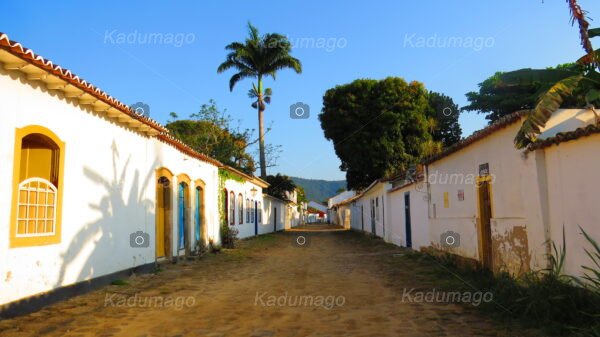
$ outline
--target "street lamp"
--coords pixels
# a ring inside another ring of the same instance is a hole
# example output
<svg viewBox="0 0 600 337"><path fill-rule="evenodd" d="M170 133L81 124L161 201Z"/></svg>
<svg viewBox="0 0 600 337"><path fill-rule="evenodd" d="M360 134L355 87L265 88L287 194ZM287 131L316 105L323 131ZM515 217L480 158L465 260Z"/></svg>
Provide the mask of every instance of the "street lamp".
<svg viewBox="0 0 600 337"><path fill-rule="evenodd" d="M254 186L251 190L250 189L253 198L257 196L256 195L258 191Z"/></svg>

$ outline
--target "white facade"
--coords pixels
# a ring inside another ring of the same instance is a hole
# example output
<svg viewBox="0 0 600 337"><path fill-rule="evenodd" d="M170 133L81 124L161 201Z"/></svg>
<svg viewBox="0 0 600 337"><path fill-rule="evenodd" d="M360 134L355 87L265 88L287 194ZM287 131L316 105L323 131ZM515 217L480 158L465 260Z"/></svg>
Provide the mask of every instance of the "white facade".
<svg viewBox="0 0 600 337"><path fill-rule="evenodd" d="M412 183L391 189L387 193L387 204L389 208L387 221L389 230L388 241L399 246L406 247L410 247L416 250L430 246L429 235L429 222L427 214L428 201L426 192L420 190L422 183Z"/></svg>
<svg viewBox="0 0 600 337"><path fill-rule="evenodd" d="M392 186L388 182L380 181L376 181L364 191L361 194L359 198L356 202L357 206L362 209L362 219L361 223L364 231L383 238L387 241L389 241L389 228L389 224L386 224L386 212L390 211L389 205L386 205L387 195L386 191Z"/></svg>
<svg viewBox="0 0 600 337"><path fill-rule="evenodd" d="M0 177L0 209L11 210L13 203L13 171L15 152L15 130L34 125L51 130L65 144L62 207L61 235L59 243L12 248L7 235L0 235L0 254L5 262L0 265L0 273L5 280L0 295L0 305L43 292L130 268L155 262L155 225L156 169L163 167L174 173L171 185L174 189L178 184L177 175L186 174L192 181L201 180L204 184L204 215L206 230L205 241L219 242L217 199L217 166L193 158L179 151L172 146L111 121L59 93L51 93L42 85L30 82L24 74L0 70L0 158L5 172ZM148 233L150 242L147 248L135 248L130 246L130 234L138 231ZM9 211L0 218L0 230L7 234L12 225ZM178 226L172 225L171 236L175 242L178 235ZM195 241L194 226L189 226L188 238ZM178 256L177 245L173 241L171 255ZM177 193L172 192L172 206L177 204ZM171 223L177 224L177 212L173 211ZM193 218L194 207L190 207L188 217Z"/></svg>
<svg viewBox="0 0 600 337"><path fill-rule="evenodd" d="M287 208L287 202L269 195L265 194L263 195L264 201L262 223L263 233L269 233L286 229Z"/></svg>
<svg viewBox="0 0 600 337"><path fill-rule="evenodd" d="M242 239L253 236L259 235L264 233L260 222L261 214L259 214L262 210L264 203L263 199L262 186L246 179L242 181L227 179L224 183L224 189L223 193L227 193L227 211L226 209L227 224L238 231L238 238ZM233 196L233 203L230 201Z"/></svg>

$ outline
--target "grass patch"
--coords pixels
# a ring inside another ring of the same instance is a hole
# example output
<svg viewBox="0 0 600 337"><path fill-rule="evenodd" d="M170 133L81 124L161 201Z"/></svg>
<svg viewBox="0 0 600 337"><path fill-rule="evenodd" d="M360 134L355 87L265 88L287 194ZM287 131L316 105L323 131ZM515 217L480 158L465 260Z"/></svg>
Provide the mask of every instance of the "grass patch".
<svg viewBox="0 0 600 337"><path fill-rule="evenodd" d="M118 279L113 281L112 280L111 285L122 286L129 285L129 284L126 280Z"/></svg>
<svg viewBox="0 0 600 337"><path fill-rule="evenodd" d="M528 273L517 279L505 273L494 275L488 270L467 267L460 263L454 254L432 255L426 253L412 252L388 259L391 268L402 263L401 268L411 268L418 280L444 291L464 292L471 291L492 292L494 301L488 303L482 302L477 308L499 319L512 319L520 321L523 326L540 329L546 334L554 336L600 336L600 294L581 287L574 286L568 282L558 273L547 272ZM466 303L465 306L474 307Z"/></svg>

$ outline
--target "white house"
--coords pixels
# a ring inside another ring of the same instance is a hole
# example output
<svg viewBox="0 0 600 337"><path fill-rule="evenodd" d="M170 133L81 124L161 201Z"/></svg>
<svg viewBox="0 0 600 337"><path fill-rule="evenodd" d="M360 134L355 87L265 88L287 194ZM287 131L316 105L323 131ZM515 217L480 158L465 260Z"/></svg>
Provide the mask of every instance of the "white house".
<svg viewBox="0 0 600 337"><path fill-rule="evenodd" d="M156 262L175 260L180 256L192 254L208 244L220 245L219 197L221 193L219 169L231 170L218 161L197 152L171 136L167 130L155 121L138 115L127 106L67 70L56 65L0 33L0 161L4 174L0 175L0 208L6 211L0 217L0 246L2 285L0 293L0 316L30 311L69 295L111 282L132 272L151 270ZM248 181L239 192L249 196L254 186L260 199L264 183L252 177L245 177Z"/></svg>
<svg viewBox="0 0 600 337"><path fill-rule="evenodd" d="M265 233L261 220L262 219L264 203L262 189L269 186L266 182L256 177L250 176L238 170L228 167L222 167L220 171L222 190L223 195L221 200L223 209L222 213L223 217L221 223L230 226L238 231L238 238L241 239Z"/></svg>
<svg viewBox="0 0 600 337"><path fill-rule="evenodd" d="M389 205L388 209L386 222L389 229L386 241L393 243L399 246L410 248L417 250L430 245L429 236L429 220L427 215L428 203L428 198L426 189L421 177L414 177L417 179L397 179L391 183L393 185L386 192L387 196L386 205Z"/></svg>
<svg viewBox="0 0 600 337"><path fill-rule="evenodd" d="M520 274L532 269L538 270L547 266L547 256L551 251L548 242L562 243L562 231L564 225L567 248L566 272L577 276L582 274L581 266L592 263L583 250L591 248L581 233L579 225L596 240L600 240L600 229L597 225L600 215L600 208L595 207L595 197L600 185L594 174L600 167L596 154L600 139L594 111L589 110L572 109L557 111L550 120L537 141L525 151L514 149L513 140L523 121L525 112L517 112L472 135L439 155L426 161L426 172L429 197L429 225L431 245L477 261L495 271L506 271L513 274Z"/></svg>

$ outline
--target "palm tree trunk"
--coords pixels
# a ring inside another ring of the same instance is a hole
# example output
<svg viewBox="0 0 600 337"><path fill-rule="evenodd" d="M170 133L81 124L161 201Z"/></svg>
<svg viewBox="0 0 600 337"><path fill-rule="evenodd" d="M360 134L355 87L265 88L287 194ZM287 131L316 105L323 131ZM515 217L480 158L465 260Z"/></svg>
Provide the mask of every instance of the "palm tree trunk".
<svg viewBox="0 0 600 337"><path fill-rule="evenodd" d="M267 177L266 168L265 144L264 141L264 125L263 118L264 110L259 107L258 115L259 123L259 145L260 167L260 174L263 179Z"/></svg>
<svg viewBox="0 0 600 337"><path fill-rule="evenodd" d="M260 74L258 77L258 112L259 134L259 149L260 171L260 175L263 179L267 177L266 168L266 157L265 153L264 130L264 117L263 119L264 111L264 106L262 92L262 77Z"/></svg>

